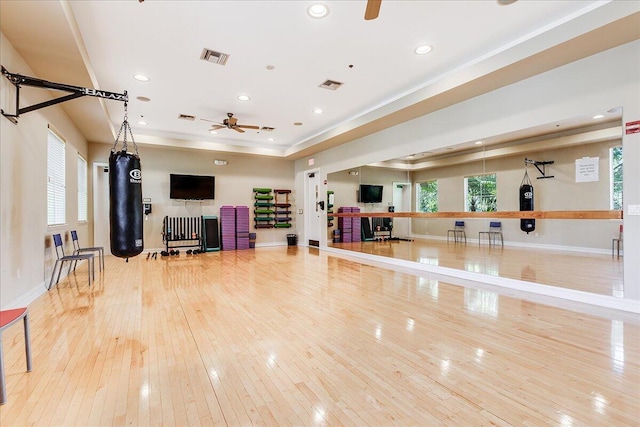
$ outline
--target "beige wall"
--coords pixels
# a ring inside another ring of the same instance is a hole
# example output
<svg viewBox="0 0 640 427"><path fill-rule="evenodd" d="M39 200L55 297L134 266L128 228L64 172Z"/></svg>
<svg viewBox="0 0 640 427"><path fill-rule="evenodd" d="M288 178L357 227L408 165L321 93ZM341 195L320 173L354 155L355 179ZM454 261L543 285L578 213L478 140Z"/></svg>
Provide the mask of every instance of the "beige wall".
<svg viewBox="0 0 640 427"><path fill-rule="evenodd" d="M77 153L87 159L87 143L59 106L53 106L27 113L20 117L18 125L14 125L4 117L0 118L0 307L5 308L10 306L25 304L44 291L44 282L49 279L55 256L51 247L51 234L60 233L66 240L67 252L71 247L69 230L77 229L83 246L89 242L88 224L77 222ZM66 140L66 225L47 227L47 126L51 126ZM0 33L0 63L11 72L34 76L35 75L4 36ZM15 89L3 76L0 80L1 108L6 112L15 112ZM23 89L21 93L20 104L25 106L51 99L48 91L35 89Z"/></svg>
<svg viewBox="0 0 640 427"><path fill-rule="evenodd" d="M438 180L439 211L464 212L464 177L486 173L496 173L498 211L519 211L519 190L524 174L524 158L555 162L547 167L547 174L555 178L537 179L541 174L533 165L528 165L528 173L534 188L535 210L608 210L610 190L609 151L612 146L621 145L621 140L596 143L555 150L538 151L502 158L416 172L412 174L415 182ZM504 237L507 242L531 245L544 245L565 248L606 252L611 250L611 239L616 236L621 221L603 220L586 221L552 220L537 220L535 232L528 234L520 230L520 220L502 220ZM443 219L414 219L411 227L415 236L446 236L448 229L452 228L453 220ZM584 157L599 157L599 178L598 182L575 183L575 160ZM468 238L477 238L477 233L488 228L488 219L465 219Z"/></svg>
<svg viewBox="0 0 640 427"><path fill-rule="evenodd" d="M241 205L250 207L250 220L253 220L253 187L260 187L287 189L293 189L293 162L281 159L185 149L160 148L148 145L144 145L143 141L138 141L143 177L143 198L151 198L152 212L144 222L144 242L145 250L157 250L164 246L161 235L163 218L167 216L188 217L205 215L210 216L219 216L221 205L237 206ZM194 201L188 202L169 199L169 177L171 173L215 176L215 200L198 202ZM253 222L250 222L250 230L257 233L256 245L286 244L286 234L295 231L297 216L294 212L291 229L253 229ZM91 143L90 148L90 163L108 163L111 145ZM290 200L293 212L297 209L296 193L292 193ZM226 166L214 166L214 159L223 159L228 161ZM94 197L103 197L97 193Z"/></svg>

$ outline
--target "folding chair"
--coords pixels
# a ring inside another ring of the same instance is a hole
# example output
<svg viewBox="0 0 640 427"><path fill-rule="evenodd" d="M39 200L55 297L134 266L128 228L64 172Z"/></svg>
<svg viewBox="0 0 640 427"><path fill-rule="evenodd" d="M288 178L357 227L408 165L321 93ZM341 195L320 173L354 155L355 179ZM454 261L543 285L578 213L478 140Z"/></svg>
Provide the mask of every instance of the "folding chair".
<svg viewBox="0 0 640 427"><path fill-rule="evenodd" d="M461 242L463 238L466 245L466 242L465 221L455 221L454 228L455 229L449 229L447 232L447 242L449 242L449 238L452 233L454 239L454 243L457 243L459 238Z"/></svg>
<svg viewBox="0 0 640 427"><path fill-rule="evenodd" d="M22 319L23 319L27 372L32 371L32 365L30 345L29 325L28 308L24 307L25 308L19 308L1 311L0 312L0 405L6 403L6 388L4 372L4 365L2 343L2 331Z"/></svg>
<svg viewBox="0 0 640 427"><path fill-rule="evenodd" d="M614 249L617 245L617 256L619 259L620 255L620 247L623 241L623 226L624 225L620 224L619 229L619 234L618 238L616 238L612 239L612 259L614 255Z"/></svg>
<svg viewBox="0 0 640 427"><path fill-rule="evenodd" d="M71 230L71 235L74 248L74 252L73 255L77 255L83 253L89 252L90 253L98 252L99 260L99 268L101 272L104 268L104 247L80 247L78 236L76 230ZM77 261L75 261L73 267L74 271Z"/></svg>
<svg viewBox="0 0 640 427"><path fill-rule="evenodd" d="M483 235L487 235L489 245L495 245L495 241L497 236L499 236L501 241L501 246L504 247L503 239L503 235L501 229L501 222L495 222L491 221L489 225L489 231L483 231L479 232L479 244L481 243L481 239Z"/></svg>
<svg viewBox="0 0 640 427"><path fill-rule="evenodd" d="M57 259L54 265L50 282L47 291L51 288L58 263L60 266L56 280L56 285L59 281L59 280L64 262L70 262L82 260L87 260L88 264L88 282L90 286L91 284L92 271L94 279L95 277L94 253L88 254L65 255L62 240L60 234L54 234L53 237Z"/></svg>

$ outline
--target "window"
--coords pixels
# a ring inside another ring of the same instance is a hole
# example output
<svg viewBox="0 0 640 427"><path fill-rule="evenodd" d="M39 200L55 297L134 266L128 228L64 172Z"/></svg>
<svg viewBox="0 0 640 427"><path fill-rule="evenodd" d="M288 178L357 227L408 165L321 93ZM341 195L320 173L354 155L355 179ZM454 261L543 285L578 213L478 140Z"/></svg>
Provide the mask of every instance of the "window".
<svg viewBox="0 0 640 427"><path fill-rule="evenodd" d="M611 192L610 190L611 198L610 205L612 210L619 210L623 209L623 148L619 146L610 149L610 156Z"/></svg>
<svg viewBox="0 0 640 427"><path fill-rule="evenodd" d="M50 129L48 130L47 183L47 223L49 226L54 225L65 224L65 212L65 142L55 133Z"/></svg>
<svg viewBox="0 0 640 427"><path fill-rule="evenodd" d="M77 173L78 181L78 221L87 221L88 214L87 213L87 199L88 201L87 192L87 163L85 159L78 155L78 175Z"/></svg>
<svg viewBox="0 0 640 427"><path fill-rule="evenodd" d="M433 181L428 181L419 183L417 187L417 202L418 212L438 212L438 184L437 179Z"/></svg>
<svg viewBox="0 0 640 427"><path fill-rule="evenodd" d="M472 176L465 178L465 212L491 212L497 210L496 174L490 174L486 175Z"/></svg>

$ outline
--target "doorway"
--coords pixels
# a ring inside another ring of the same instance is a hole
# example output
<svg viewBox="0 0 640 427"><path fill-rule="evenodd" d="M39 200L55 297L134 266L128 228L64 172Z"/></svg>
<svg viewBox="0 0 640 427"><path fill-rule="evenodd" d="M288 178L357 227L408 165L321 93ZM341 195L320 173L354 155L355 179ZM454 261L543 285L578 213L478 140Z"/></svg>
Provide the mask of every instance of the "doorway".
<svg viewBox="0 0 640 427"><path fill-rule="evenodd" d="M94 237L94 246L101 246L105 248L109 248L107 254L110 254L109 206L109 172L107 163L93 163L93 197Z"/></svg>
<svg viewBox="0 0 640 427"><path fill-rule="evenodd" d="M320 243L320 230L321 222L320 217L325 203L323 198L320 194L320 179L318 171L306 173L305 200L305 208L306 212L305 219L305 235L309 246L319 247Z"/></svg>
<svg viewBox="0 0 640 427"><path fill-rule="evenodd" d="M411 192L412 184L407 182L392 182L393 190L393 196L392 200L395 212L411 212L412 207ZM394 236L404 238L410 237L411 231L410 225L411 221L410 218L395 218L393 224L393 232Z"/></svg>

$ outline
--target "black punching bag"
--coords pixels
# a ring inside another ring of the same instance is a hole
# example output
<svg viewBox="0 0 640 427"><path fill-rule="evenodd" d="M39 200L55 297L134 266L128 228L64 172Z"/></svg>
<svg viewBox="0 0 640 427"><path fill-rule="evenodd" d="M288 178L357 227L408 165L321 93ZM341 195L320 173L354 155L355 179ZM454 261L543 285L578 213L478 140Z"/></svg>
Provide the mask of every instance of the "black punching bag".
<svg viewBox="0 0 640 427"><path fill-rule="evenodd" d="M520 211L533 211L534 209L533 187L529 179L527 172L525 170L525 176L519 190L519 199ZM535 230L535 219L522 218L520 221L520 226L521 230L527 233L531 232Z"/></svg>
<svg viewBox="0 0 640 427"><path fill-rule="evenodd" d="M141 168L140 157L136 154L127 153L126 148L121 151L112 151L109 160L110 222L110 233L111 253L115 256L122 258L131 258L141 253L143 249L143 212L141 178Z"/></svg>

